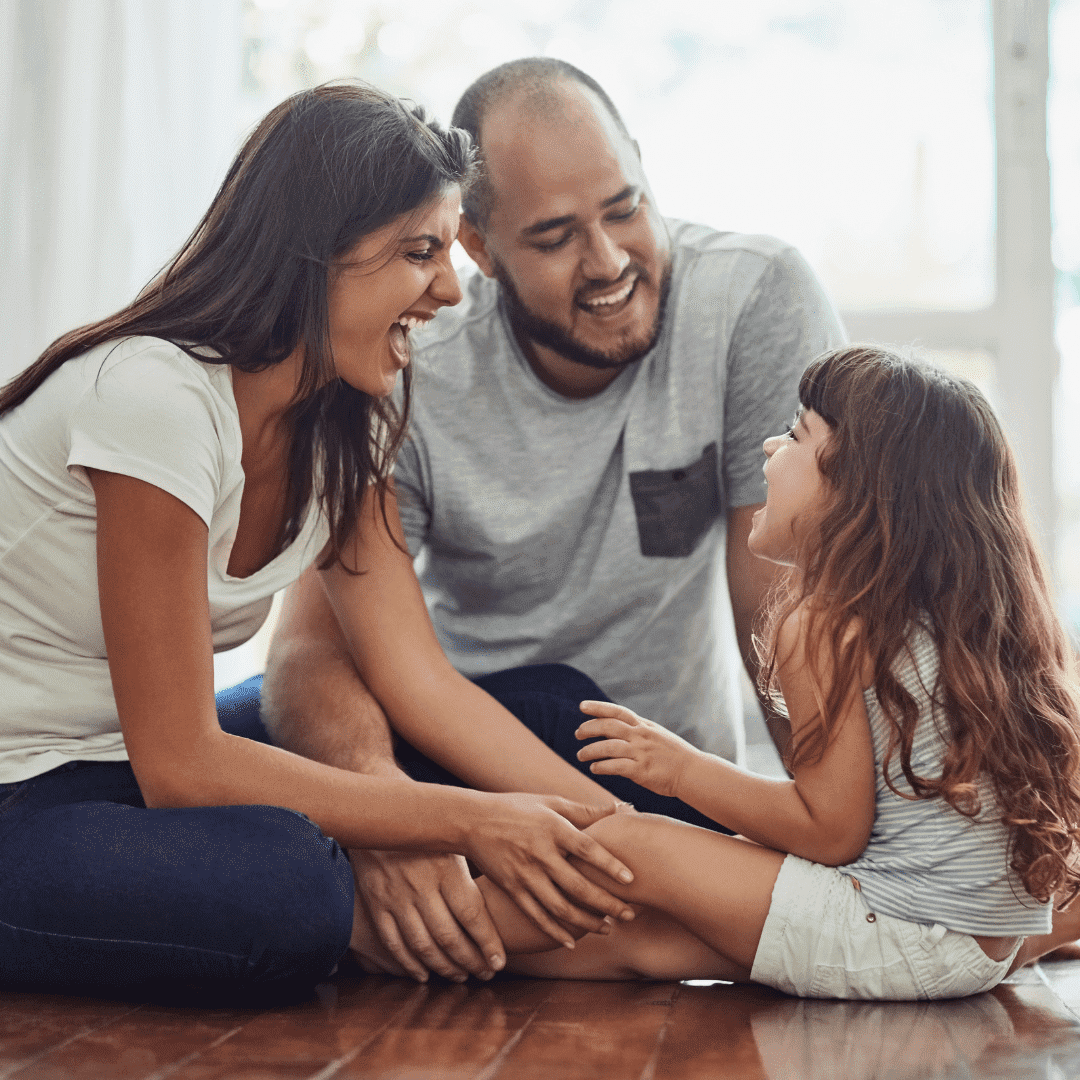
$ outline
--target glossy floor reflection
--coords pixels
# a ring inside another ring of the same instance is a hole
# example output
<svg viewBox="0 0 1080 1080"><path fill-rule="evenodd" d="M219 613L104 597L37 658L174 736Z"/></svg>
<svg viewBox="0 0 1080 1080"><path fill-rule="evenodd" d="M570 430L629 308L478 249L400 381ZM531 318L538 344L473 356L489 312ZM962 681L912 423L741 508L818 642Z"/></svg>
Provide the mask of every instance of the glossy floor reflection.
<svg viewBox="0 0 1080 1080"><path fill-rule="evenodd" d="M339 976L302 1003L266 1009L194 1008L0 992L0 1080L103 1078L110 1080L279 1080L379 1077L478 1080L541 1078L768 1080L861 1080L865 1078L1080 1078L1080 959L1030 968L990 994L952 1002L868 1004L795 1000L765 989L694 983L617 984L500 980L490 984L416 986L406 981Z"/></svg>

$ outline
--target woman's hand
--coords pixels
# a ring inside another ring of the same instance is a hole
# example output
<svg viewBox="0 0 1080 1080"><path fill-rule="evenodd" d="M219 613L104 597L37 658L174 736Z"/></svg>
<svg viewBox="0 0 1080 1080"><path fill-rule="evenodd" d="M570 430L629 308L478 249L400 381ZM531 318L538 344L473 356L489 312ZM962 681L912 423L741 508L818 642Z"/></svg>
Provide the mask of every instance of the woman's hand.
<svg viewBox="0 0 1080 1080"><path fill-rule="evenodd" d="M578 751L578 760L593 762L589 770L595 774L618 775L623 776L660 795L678 797L682 778L687 767L701 752L672 732L624 707L607 702L585 701L580 704L581 711L596 718L585 722L576 730L577 739L601 738L605 741L592 743Z"/></svg>
<svg viewBox="0 0 1080 1080"><path fill-rule="evenodd" d="M485 794L485 810L469 828L466 855L496 884L500 886L545 934L569 948L574 948L574 936L565 927L606 934L610 928L603 916L632 920L634 912L626 903L589 881L567 859L573 855L625 885L634 879L629 869L581 830L613 812L615 808L586 806L560 797L525 794Z"/></svg>

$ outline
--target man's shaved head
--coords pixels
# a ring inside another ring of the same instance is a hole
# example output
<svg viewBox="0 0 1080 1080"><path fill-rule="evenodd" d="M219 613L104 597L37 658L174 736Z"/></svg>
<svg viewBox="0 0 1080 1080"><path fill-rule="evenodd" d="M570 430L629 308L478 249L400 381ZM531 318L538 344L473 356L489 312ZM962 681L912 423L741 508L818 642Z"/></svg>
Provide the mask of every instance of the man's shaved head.
<svg viewBox="0 0 1080 1080"><path fill-rule="evenodd" d="M507 62L482 75L466 89L455 108L451 125L467 130L480 153L480 170L465 195L462 208L465 217L481 230L486 226L492 210L494 195L483 161L481 130L484 119L492 108L512 98L520 99L524 111L539 118L558 116L562 108L562 99L557 90L559 82L576 82L594 93L623 134L630 138L625 125L613 102L597 82L578 68L562 60L544 57L530 57Z"/></svg>

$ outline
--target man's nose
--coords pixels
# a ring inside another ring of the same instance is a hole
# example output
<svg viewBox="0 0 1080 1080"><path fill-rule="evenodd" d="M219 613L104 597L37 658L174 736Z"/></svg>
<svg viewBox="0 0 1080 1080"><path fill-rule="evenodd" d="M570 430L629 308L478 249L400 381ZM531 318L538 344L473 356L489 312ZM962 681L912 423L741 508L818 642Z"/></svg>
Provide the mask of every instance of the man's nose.
<svg viewBox="0 0 1080 1080"><path fill-rule="evenodd" d="M615 281L626 268L630 260L629 254L611 238L601 222L588 230L586 248L582 262L582 270L586 278L597 281Z"/></svg>

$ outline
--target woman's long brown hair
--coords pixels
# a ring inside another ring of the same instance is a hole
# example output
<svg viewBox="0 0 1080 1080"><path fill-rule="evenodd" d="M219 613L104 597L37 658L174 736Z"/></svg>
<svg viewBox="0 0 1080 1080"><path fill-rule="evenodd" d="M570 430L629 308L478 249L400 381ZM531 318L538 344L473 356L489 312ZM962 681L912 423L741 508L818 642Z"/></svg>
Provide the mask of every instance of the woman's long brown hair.
<svg viewBox="0 0 1080 1080"><path fill-rule="evenodd" d="M260 371L281 362L301 346L304 355L299 384L287 420L291 430L286 517L278 543L279 552L300 534L312 497L318 501L329 523L330 541L322 569L339 560L355 527L360 502L369 484L374 484L383 514L393 460L405 434L409 405L409 369L403 375L403 407L355 389L336 376L329 336L327 304L328 277L333 267L361 238L426 205L452 184L467 185L476 163L468 134L427 120L422 110L360 81L328 84L293 95L271 111L247 138L205 216L171 264L129 305L114 315L61 336L31 365L0 390L0 415L17 406L66 361L104 343L142 334L168 340L201 362L227 363L245 371Z"/></svg>
<svg viewBox="0 0 1080 1080"><path fill-rule="evenodd" d="M878 347L853 346L826 354L813 362L801 378L799 401L824 419L831 430L818 462L831 498L797 558L799 569L775 599L763 643L763 684L777 693L777 629L804 602L809 616L807 657L821 690L821 712L790 752L789 766L817 760L824 751L865 655L872 659L875 690L892 728L883 771L891 788L890 764L898 754L902 772L918 798L940 797L964 816L980 814L976 781L988 777L1011 836L1010 864L1030 896L1045 902L1063 885L1080 883L1071 859L1080 831L1080 719L1072 651L1052 607L1044 567L1023 511L1015 461L988 402L971 383ZM928 626L937 646L941 667L933 696L947 746L939 777L915 776L911 766L912 744L919 718L919 706L893 673L917 620ZM821 649L833 676L828 687L814 666ZM858 639L849 635L852 624L863 628Z"/></svg>

